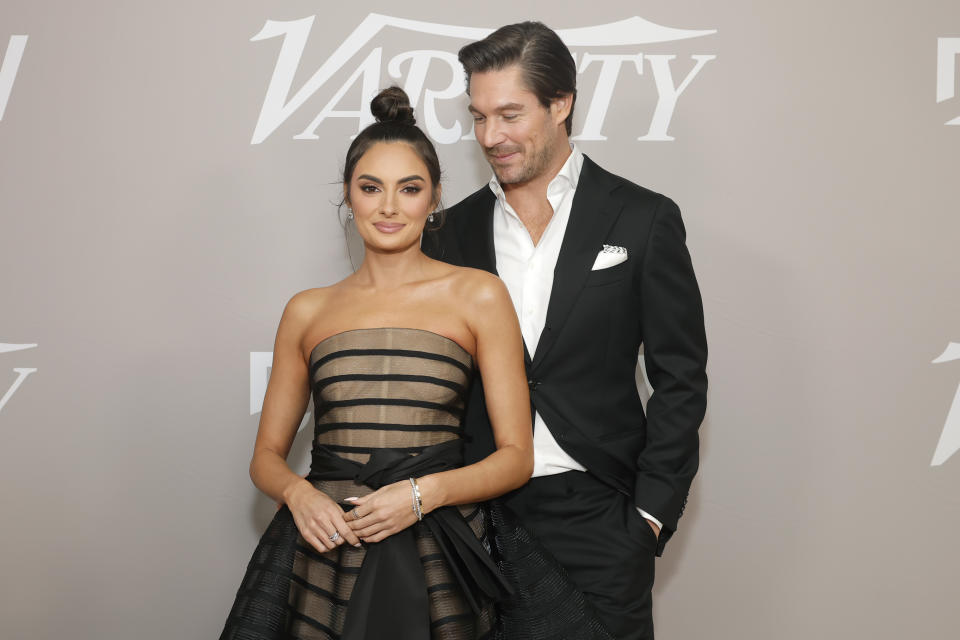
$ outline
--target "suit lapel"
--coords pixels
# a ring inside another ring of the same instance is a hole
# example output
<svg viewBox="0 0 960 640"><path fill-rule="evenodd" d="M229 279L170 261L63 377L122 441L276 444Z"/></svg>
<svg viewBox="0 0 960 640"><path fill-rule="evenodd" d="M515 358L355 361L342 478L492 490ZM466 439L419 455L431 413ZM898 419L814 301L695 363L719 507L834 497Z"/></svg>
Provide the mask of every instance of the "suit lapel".
<svg viewBox="0 0 960 640"><path fill-rule="evenodd" d="M480 191L476 193L476 201L462 216L462 226L459 233L460 242L465 266L484 270L497 275L493 234L493 211L496 198L489 188L485 187Z"/></svg>
<svg viewBox="0 0 960 640"><path fill-rule="evenodd" d="M622 204L610 195L614 184L605 179L601 169L585 155L584 161L554 273L554 279L544 327L532 363L534 369L542 363L555 341L590 272L597 254L622 208Z"/></svg>

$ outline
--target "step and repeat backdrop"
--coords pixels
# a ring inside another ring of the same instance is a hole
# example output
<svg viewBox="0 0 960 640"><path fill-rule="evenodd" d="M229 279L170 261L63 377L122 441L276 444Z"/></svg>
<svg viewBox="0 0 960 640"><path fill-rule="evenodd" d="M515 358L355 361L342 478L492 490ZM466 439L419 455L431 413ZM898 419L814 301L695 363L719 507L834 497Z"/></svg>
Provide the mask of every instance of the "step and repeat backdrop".
<svg viewBox="0 0 960 640"><path fill-rule="evenodd" d="M294 292L343 279L362 258L346 237L336 209L343 158L351 137L372 120L366 104L381 87L397 83L411 94L420 123L439 148L449 205L490 178L473 136L457 49L503 24L535 18L558 30L576 57L579 85L573 140L600 165L679 202L703 295L711 353L709 409L702 430L702 465L679 530L659 562L654 609L660 639L954 638L960 630L956 612L960 550L960 4L954 1L624 2L345 3L304 0L229 2L3 1L0 13L0 638L11 639L213 638L219 633L251 551L275 509L247 476L277 321ZM309 425L297 438L290 464L307 469Z"/></svg>

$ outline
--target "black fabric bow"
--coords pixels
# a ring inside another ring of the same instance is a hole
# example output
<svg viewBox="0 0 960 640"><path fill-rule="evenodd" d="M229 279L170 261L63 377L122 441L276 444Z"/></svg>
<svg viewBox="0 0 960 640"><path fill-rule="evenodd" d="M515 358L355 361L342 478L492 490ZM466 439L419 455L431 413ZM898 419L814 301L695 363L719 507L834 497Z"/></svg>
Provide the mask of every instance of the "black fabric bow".
<svg viewBox="0 0 960 640"><path fill-rule="evenodd" d="M424 519L378 543L369 544L351 596L341 640L368 640L392 637L430 638L429 605L426 582L414 534L414 527L426 527L434 537L473 611L478 614L486 603L509 595L511 590L487 552L456 507L444 506L424 515ZM463 442L458 439L425 448L421 454L413 456L391 449L377 449L365 465L343 458L322 446L314 445L309 480L353 480L375 490L398 481L460 467L463 459Z"/></svg>

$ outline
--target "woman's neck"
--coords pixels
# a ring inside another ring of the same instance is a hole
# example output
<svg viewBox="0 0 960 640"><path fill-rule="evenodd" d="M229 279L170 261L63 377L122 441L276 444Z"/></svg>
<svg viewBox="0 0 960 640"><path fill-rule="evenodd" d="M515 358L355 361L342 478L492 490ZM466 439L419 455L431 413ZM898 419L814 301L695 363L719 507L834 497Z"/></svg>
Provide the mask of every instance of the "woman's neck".
<svg viewBox="0 0 960 640"><path fill-rule="evenodd" d="M428 265L431 261L428 257L424 255L418 246L413 246L400 252L379 252L367 246L363 262L354 274L358 284L376 289L394 289L407 284L425 279Z"/></svg>

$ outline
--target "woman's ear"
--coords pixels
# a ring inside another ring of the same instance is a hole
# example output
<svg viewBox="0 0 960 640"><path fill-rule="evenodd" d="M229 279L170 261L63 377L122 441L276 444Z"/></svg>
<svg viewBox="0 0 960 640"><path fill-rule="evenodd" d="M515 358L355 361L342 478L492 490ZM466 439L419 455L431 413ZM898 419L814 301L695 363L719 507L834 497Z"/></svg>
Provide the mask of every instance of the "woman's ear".
<svg viewBox="0 0 960 640"><path fill-rule="evenodd" d="M442 200L442 185L438 184L433 190L433 207L435 211L440 205Z"/></svg>
<svg viewBox="0 0 960 640"><path fill-rule="evenodd" d="M350 201L349 192L349 184L344 183L343 188L343 202L349 207L347 208L352 208Z"/></svg>

